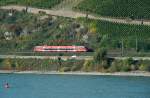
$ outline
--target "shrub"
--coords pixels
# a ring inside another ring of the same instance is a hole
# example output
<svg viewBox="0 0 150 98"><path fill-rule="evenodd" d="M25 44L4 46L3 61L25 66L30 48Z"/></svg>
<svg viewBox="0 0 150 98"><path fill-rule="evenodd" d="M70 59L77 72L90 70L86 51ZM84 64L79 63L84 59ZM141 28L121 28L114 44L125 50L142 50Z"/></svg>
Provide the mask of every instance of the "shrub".
<svg viewBox="0 0 150 98"><path fill-rule="evenodd" d="M110 72L118 72L119 70L119 69L116 63L114 61L108 70Z"/></svg>
<svg viewBox="0 0 150 98"><path fill-rule="evenodd" d="M60 72L66 72L71 71L71 68L69 67L64 67L60 69Z"/></svg>
<svg viewBox="0 0 150 98"><path fill-rule="evenodd" d="M121 68L121 71L126 72L130 71L131 69L129 65L123 64Z"/></svg>
<svg viewBox="0 0 150 98"><path fill-rule="evenodd" d="M102 61L106 60L106 57L107 53L106 49L102 48L101 48L97 49L97 51L95 53L94 58L95 62L99 64L103 62Z"/></svg>
<svg viewBox="0 0 150 98"><path fill-rule="evenodd" d="M126 59L122 61L121 71L122 71L126 72L131 70L132 59L130 58Z"/></svg>
<svg viewBox="0 0 150 98"><path fill-rule="evenodd" d="M148 64L141 64L139 68L139 70L144 71L149 71L150 73L150 65Z"/></svg>
<svg viewBox="0 0 150 98"><path fill-rule="evenodd" d="M116 72L123 71L124 72L131 71L131 70L133 66L134 65L128 65L130 64L129 59L125 59L127 60L117 60L113 61L111 65L108 70L111 72Z"/></svg>
<svg viewBox="0 0 150 98"><path fill-rule="evenodd" d="M11 59L4 59L3 63L1 64L3 64L3 68L9 70L10 70L12 65L10 64L12 64Z"/></svg>
<svg viewBox="0 0 150 98"><path fill-rule="evenodd" d="M123 61L115 60L115 62L114 60L108 70L110 72L119 72L121 70L122 62Z"/></svg>
<svg viewBox="0 0 150 98"><path fill-rule="evenodd" d="M71 67L71 71L79 71L80 69L78 65L75 65Z"/></svg>
<svg viewBox="0 0 150 98"><path fill-rule="evenodd" d="M131 58L128 58L126 61L128 65L132 65L134 62L135 61Z"/></svg>
<svg viewBox="0 0 150 98"><path fill-rule="evenodd" d="M131 68L132 71L138 70L138 65L135 64L134 66L132 63Z"/></svg>
<svg viewBox="0 0 150 98"><path fill-rule="evenodd" d="M93 69L93 61L89 60L86 60L83 65L83 69L82 67L83 71L84 71L88 72L93 71L94 67Z"/></svg>

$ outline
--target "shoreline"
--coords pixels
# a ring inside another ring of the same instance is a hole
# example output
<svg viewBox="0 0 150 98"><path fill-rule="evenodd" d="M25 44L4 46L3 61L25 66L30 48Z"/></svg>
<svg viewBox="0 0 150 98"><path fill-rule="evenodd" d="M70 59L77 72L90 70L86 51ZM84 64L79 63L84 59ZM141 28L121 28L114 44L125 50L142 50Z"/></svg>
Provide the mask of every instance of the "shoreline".
<svg viewBox="0 0 150 98"><path fill-rule="evenodd" d="M94 72L83 72L79 71L75 72L64 72L50 71L20 71L6 70L0 70L0 74L32 74L43 75L41 74L46 75L82 75L86 76L90 75L95 76L134 76L132 77L137 76L150 77L150 72L137 71L131 72L120 72L108 73Z"/></svg>

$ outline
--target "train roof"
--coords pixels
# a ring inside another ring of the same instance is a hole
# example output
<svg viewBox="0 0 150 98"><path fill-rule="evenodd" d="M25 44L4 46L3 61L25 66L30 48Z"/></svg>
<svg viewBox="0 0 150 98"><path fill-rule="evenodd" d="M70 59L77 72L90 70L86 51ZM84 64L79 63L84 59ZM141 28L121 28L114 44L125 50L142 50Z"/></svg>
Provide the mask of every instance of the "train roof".
<svg viewBox="0 0 150 98"><path fill-rule="evenodd" d="M44 48L72 48L77 47L84 48L86 46L35 46L37 49L38 47L41 48L41 47Z"/></svg>

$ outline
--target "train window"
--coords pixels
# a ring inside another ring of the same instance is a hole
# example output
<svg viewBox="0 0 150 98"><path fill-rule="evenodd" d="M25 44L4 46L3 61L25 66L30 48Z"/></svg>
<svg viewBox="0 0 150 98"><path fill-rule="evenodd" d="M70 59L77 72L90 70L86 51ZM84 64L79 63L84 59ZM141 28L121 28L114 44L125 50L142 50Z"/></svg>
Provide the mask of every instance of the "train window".
<svg viewBox="0 0 150 98"><path fill-rule="evenodd" d="M59 48L61 49L57 49L60 50L75 50L71 48Z"/></svg>
<svg viewBox="0 0 150 98"><path fill-rule="evenodd" d="M57 47L56 49L52 48L46 48L43 50L57 50Z"/></svg>
<svg viewBox="0 0 150 98"><path fill-rule="evenodd" d="M43 50L75 50L72 48L46 48Z"/></svg>

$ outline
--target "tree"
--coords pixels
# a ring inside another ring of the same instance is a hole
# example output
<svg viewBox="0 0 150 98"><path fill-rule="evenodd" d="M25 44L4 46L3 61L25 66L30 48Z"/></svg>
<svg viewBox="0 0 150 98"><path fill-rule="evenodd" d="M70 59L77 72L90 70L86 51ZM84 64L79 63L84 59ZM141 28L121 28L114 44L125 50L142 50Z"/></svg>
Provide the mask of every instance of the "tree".
<svg viewBox="0 0 150 98"><path fill-rule="evenodd" d="M106 55L107 57L107 53L106 49L102 48L99 48L95 53L94 58L95 62L99 64L100 64L105 60L107 59Z"/></svg>
<svg viewBox="0 0 150 98"><path fill-rule="evenodd" d="M94 59L94 60L96 64L96 70L99 71L105 71L103 70L108 67L105 67L109 65L107 63L107 59L106 55L107 57L107 53L106 49L102 48L100 48L95 52Z"/></svg>
<svg viewBox="0 0 150 98"><path fill-rule="evenodd" d="M58 66L57 70L61 69L62 65L62 58L60 57L58 57L58 62L59 68Z"/></svg>

